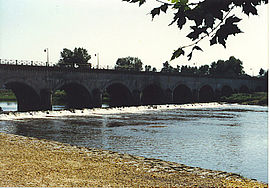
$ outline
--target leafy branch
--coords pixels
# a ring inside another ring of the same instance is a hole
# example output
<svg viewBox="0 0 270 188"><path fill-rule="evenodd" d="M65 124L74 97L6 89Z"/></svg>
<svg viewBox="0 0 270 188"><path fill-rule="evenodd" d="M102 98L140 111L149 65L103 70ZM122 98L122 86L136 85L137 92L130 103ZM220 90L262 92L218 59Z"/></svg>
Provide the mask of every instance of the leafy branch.
<svg viewBox="0 0 270 188"><path fill-rule="evenodd" d="M167 0L170 2L163 2L166 0L155 0L161 4L161 6L154 8L150 13L153 19L162 12L166 13L169 8L176 11L172 21L169 25L176 23L179 29L182 30L183 26L185 26L188 20L192 21L195 24L191 26L190 25L191 31L186 37L196 42L183 46L174 51L171 60L185 55L185 48L193 47L191 51L187 56L191 60L194 50L202 50L198 45L199 42L208 37L211 37L210 42L210 46L217 44L222 44L226 49L226 43L228 36L237 34L242 33L237 24L242 20L238 17L234 15L229 16L232 10L238 7L242 9L242 13L248 15L257 15L257 6L263 4L267 4L269 0L203 0L197 3L189 3L188 0ZM140 6L146 2L146 0L122 0L130 3L134 3L139 2Z"/></svg>

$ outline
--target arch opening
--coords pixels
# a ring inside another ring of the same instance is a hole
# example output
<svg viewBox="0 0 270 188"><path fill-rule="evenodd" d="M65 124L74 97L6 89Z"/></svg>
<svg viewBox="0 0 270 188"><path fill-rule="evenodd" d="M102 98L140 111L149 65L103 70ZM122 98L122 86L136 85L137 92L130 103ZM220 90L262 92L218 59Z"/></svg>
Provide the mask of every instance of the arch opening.
<svg viewBox="0 0 270 188"><path fill-rule="evenodd" d="M223 96L227 97L232 95L233 93L233 92L232 88L226 85L222 87L221 92L221 96Z"/></svg>
<svg viewBox="0 0 270 188"><path fill-rule="evenodd" d="M257 86L255 89L255 92L262 92L263 90L261 86Z"/></svg>
<svg viewBox="0 0 270 188"><path fill-rule="evenodd" d="M239 92L242 93L249 93L250 92L249 88L245 85L243 85L239 88Z"/></svg>
<svg viewBox="0 0 270 188"><path fill-rule="evenodd" d="M164 104L165 100L165 96L161 88L158 86L154 84L151 84L144 88L142 92L141 103L144 105L160 104Z"/></svg>
<svg viewBox="0 0 270 188"><path fill-rule="evenodd" d="M204 86L200 88L199 93L199 102L209 102L214 100L214 92L211 86L207 85L204 85Z"/></svg>
<svg viewBox="0 0 270 188"><path fill-rule="evenodd" d="M17 100L17 111L23 112L26 111L32 111L41 110L40 96L38 94L32 87L24 83L20 82L10 82L5 84L6 89L8 89L12 91L15 95Z"/></svg>
<svg viewBox="0 0 270 188"><path fill-rule="evenodd" d="M63 105L68 108L80 109L85 108L92 108L92 101L91 96L87 89L83 86L79 84L75 83L69 83L60 87L59 89L55 91L53 97L53 101L55 101L55 97L56 95L60 96L60 103L57 103Z"/></svg>
<svg viewBox="0 0 270 188"><path fill-rule="evenodd" d="M173 93L173 102L177 104L181 104L190 103L192 100L192 92L190 88L183 84L178 85L174 90Z"/></svg>
<svg viewBox="0 0 270 188"><path fill-rule="evenodd" d="M132 100L132 96L130 91L127 87L122 84L118 83L115 83L110 85L106 88L103 99L104 102L106 99L107 104L111 107L129 106L132 105L133 101Z"/></svg>
<svg viewBox="0 0 270 188"><path fill-rule="evenodd" d="M4 88L5 89L0 89L0 111L17 111L17 99L14 92L10 89Z"/></svg>

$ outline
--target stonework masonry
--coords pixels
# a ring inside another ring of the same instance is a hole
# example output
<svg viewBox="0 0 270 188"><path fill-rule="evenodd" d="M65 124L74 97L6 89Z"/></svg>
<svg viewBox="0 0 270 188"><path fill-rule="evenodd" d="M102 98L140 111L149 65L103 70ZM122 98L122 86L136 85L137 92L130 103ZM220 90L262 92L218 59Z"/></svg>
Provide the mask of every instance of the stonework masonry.
<svg viewBox="0 0 270 188"><path fill-rule="evenodd" d="M0 65L0 88L5 88L10 89L15 93L18 103L18 111L43 110L48 110L52 108L51 98L53 93L57 90L65 90L67 94L70 108L85 108L100 107L102 103L102 95L108 93L111 99L110 106L126 106L152 104L164 104L175 103L177 104L195 102L207 102L217 100L220 96L229 95L236 92L266 91L266 85L264 80L253 78L241 79L231 78L196 77L188 76L184 76L180 74L150 72L128 72L112 70L94 69L79 69L71 68L49 67L9 65Z"/></svg>

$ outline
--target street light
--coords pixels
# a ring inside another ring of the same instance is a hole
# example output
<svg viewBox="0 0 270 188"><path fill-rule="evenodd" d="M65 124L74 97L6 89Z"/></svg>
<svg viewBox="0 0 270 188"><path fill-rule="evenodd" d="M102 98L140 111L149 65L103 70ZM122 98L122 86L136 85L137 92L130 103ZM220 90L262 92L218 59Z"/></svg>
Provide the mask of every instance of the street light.
<svg viewBox="0 0 270 188"><path fill-rule="evenodd" d="M49 50L50 49L46 48L45 47L44 52L47 52L47 59L46 66L49 66Z"/></svg>
<svg viewBox="0 0 270 188"><path fill-rule="evenodd" d="M97 69L99 69L99 53L95 54L96 57L97 55Z"/></svg>
<svg viewBox="0 0 270 188"><path fill-rule="evenodd" d="M254 77L254 71L251 67L250 69L252 72L252 77Z"/></svg>

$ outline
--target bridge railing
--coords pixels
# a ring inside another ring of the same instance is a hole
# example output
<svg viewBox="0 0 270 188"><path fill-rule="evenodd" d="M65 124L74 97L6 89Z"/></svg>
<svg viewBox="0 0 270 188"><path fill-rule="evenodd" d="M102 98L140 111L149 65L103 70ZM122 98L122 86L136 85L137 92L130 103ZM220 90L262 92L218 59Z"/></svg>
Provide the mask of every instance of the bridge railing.
<svg viewBox="0 0 270 188"><path fill-rule="evenodd" d="M9 65L14 65L29 66L33 66L54 67L58 67L65 66L63 63L61 66L54 62L48 62L50 63L40 61L22 60L3 59L0 59L0 64ZM90 63L86 65L85 64L81 67L91 67L91 69L100 69L113 70L115 69L114 66L105 65L101 65L97 66L98 65L91 65ZM75 65L75 68L80 67L77 65ZM69 66L68 63L66 67L70 67L70 64Z"/></svg>
<svg viewBox="0 0 270 188"><path fill-rule="evenodd" d="M40 61L36 61L24 60L18 60L4 59L0 59L0 64L13 65L17 65L32 66L55 66L56 64L57 63L48 62L50 63Z"/></svg>
<svg viewBox="0 0 270 188"><path fill-rule="evenodd" d="M108 70L122 72L135 72L132 70L127 70L115 69L115 67L110 65L94 65L90 63L84 64L77 64L73 65L69 64L60 64L53 62L48 62L50 63L40 61L22 60L2 59L0 59L0 65L10 65L19 66L40 67L47 67L56 68L59 70L67 70L67 69L71 71L77 70L81 71L96 70ZM206 77L225 78L232 78L231 76L222 76L202 75L198 75L194 74L192 75L180 72L163 72L160 70L155 71L157 72L147 72L150 73L160 73L168 75L178 75L190 77L190 76L195 77ZM240 75L242 76L233 77L233 78L238 79L263 79L258 77L253 77L249 75ZM147 71L143 70L145 71L140 71L139 73L146 73ZM136 70L135 73L138 73Z"/></svg>

